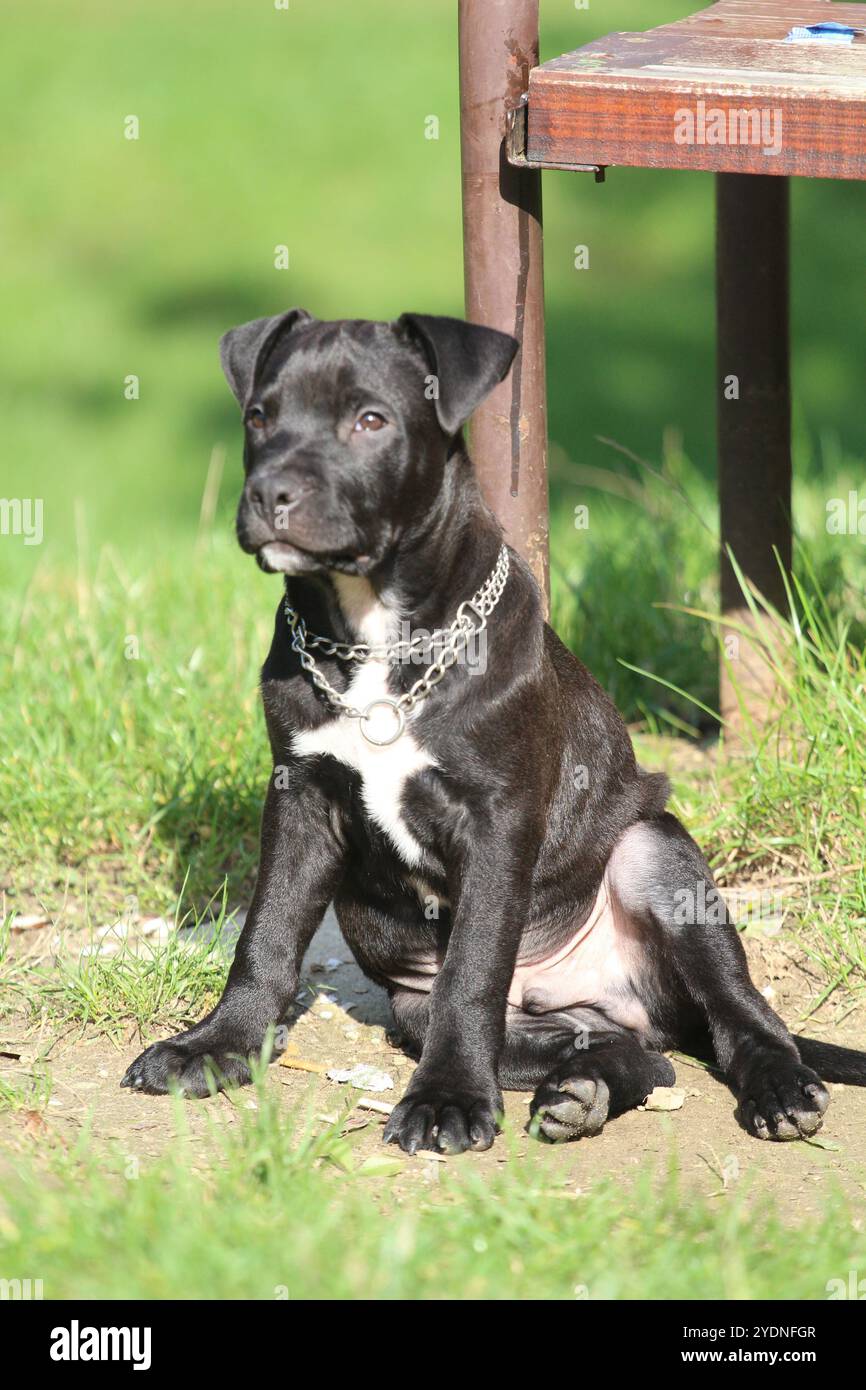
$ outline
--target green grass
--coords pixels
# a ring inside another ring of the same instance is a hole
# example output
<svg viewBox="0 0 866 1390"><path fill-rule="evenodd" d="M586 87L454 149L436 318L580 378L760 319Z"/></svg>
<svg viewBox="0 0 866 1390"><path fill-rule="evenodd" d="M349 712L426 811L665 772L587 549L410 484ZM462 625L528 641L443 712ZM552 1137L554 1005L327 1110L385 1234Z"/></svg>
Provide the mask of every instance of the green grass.
<svg viewBox="0 0 866 1390"><path fill-rule="evenodd" d="M55 968L45 976L32 975L33 997L43 1016L113 1035L126 1030L131 1023L147 1034L190 1026L215 1004L225 983L226 959L216 942L221 923L218 919L213 925L214 941L212 946L201 948L175 934L165 944L151 945L145 941L134 954L127 946L114 955L100 956L97 945L92 954L68 960L61 957Z"/></svg>
<svg viewBox="0 0 866 1390"><path fill-rule="evenodd" d="M649 728L670 732L715 732L718 722L697 708L694 699L718 710L719 647L712 622L696 621L695 611L709 615L717 611L719 542L716 491L683 452L680 435L670 430L658 461L645 459L613 441L607 441L605 467L572 464L561 451L554 451L555 486L552 510L552 621L561 638L591 667L629 721L643 719ZM838 622L849 640L862 645L866 631L866 545L861 537L829 535L825 527L827 494L843 497L858 487L856 468L842 469L836 457L823 459L823 471L832 483L805 478L795 480L795 572L820 599L822 615L830 622ZM669 682L664 688L632 670L634 666ZM676 695L672 686L687 692L689 699ZM579 507L587 508L587 515L574 516Z"/></svg>
<svg viewBox="0 0 866 1390"><path fill-rule="evenodd" d="M277 593L268 594L226 538L196 549L195 539L165 549L133 577L108 547L92 562L83 554L76 573L53 567L38 571L15 607L5 608L0 698L3 708L5 823L2 835L13 882L55 907L67 897L80 904L89 898L96 926L142 904L150 911L173 911L187 872L192 896L202 905L220 890L226 872L235 892L254 866L266 751L255 676L266 649Z"/></svg>
<svg viewBox="0 0 866 1390"><path fill-rule="evenodd" d="M38 1072L17 1081L0 1076L0 1112L6 1110L18 1111L23 1110L39 1112L47 1105L51 1095L50 1079L46 1073Z"/></svg>
<svg viewBox="0 0 866 1390"><path fill-rule="evenodd" d="M842 984L862 988L866 980L866 861L864 831L866 803L866 655L861 642L851 641L851 620L831 611L812 575L810 585L794 576L788 583L788 615L777 614L759 595L750 594L740 574L759 641L779 690L779 713L764 726L752 725L747 734L748 763L737 760L710 815L706 833L740 876L757 867L774 875L786 908L808 926L803 940L826 982L821 1001ZM742 642L750 637L745 623L738 632Z"/></svg>
<svg viewBox="0 0 866 1390"><path fill-rule="evenodd" d="M45 1298L129 1297L191 1299L560 1299L825 1298L827 1281L862 1265L866 1252L862 1223L840 1197L830 1196L821 1215L793 1228L745 1193L713 1200L685 1194L674 1170L639 1174L631 1191L610 1181L583 1193L575 1179L552 1178L541 1158L516 1159L484 1181L468 1167L445 1178L420 1201L402 1202L390 1190L396 1163L389 1159L352 1169L351 1147L335 1128L319 1132L287 1116L265 1087L259 1087L257 1111L244 1111L238 1127L213 1135L208 1152L180 1138L161 1161L140 1167L121 1152L96 1158L86 1133L72 1150L55 1150L44 1163L7 1176L0 1201L0 1263L8 1278L17 1270L43 1280Z"/></svg>

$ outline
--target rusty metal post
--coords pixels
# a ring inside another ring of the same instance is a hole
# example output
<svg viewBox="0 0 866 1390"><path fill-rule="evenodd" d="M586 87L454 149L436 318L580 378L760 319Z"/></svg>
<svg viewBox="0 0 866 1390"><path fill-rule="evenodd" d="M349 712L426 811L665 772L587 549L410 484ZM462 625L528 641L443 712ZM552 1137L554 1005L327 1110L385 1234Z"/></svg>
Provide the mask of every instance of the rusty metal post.
<svg viewBox="0 0 866 1390"><path fill-rule="evenodd" d="M475 412L470 429L471 448L482 491L502 523L509 542L527 559L548 601L549 593L547 453L540 172L510 167L505 154L506 111L517 106L528 85L528 70L538 63L538 0L459 0L459 32L465 303L467 319L512 333L522 344L510 375Z"/></svg>
<svg viewBox="0 0 866 1390"><path fill-rule="evenodd" d="M717 244L716 249L717 298L718 460L722 553L721 570L722 614L751 625L742 591L724 548L729 546L746 577L778 609L786 611L786 597L778 562L791 569L791 420L789 325L789 179L777 176L723 174L716 177ZM749 713L760 723L773 696L774 682L759 649L727 629L725 635L733 676ZM721 713L735 728L740 714L734 686L723 661L721 675Z"/></svg>

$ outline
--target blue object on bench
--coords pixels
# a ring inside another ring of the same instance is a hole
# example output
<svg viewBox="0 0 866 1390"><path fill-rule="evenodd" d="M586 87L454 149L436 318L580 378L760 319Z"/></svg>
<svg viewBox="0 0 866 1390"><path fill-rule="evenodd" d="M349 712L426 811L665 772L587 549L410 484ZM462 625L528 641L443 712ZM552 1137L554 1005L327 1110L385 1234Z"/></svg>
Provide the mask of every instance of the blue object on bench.
<svg viewBox="0 0 866 1390"><path fill-rule="evenodd" d="M795 26L786 37L786 42L819 41L826 43L851 44L855 36L865 31L835 22L823 22L807 26Z"/></svg>

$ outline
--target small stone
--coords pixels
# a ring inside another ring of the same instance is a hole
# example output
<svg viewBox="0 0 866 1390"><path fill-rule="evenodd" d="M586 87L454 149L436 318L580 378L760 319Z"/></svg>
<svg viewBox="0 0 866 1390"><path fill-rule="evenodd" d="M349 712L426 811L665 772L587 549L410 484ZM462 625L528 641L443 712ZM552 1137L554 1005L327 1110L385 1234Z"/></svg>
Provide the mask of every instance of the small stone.
<svg viewBox="0 0 866 1390"><path fill-rule="evenodd" d="M137 928L139 934L145 937L155 937L161 942L167 942L173 930L174 924L163 917L154 917L143 920Z"/></svg>
<svg viewBox="0 0 866 1390"><path fill-rule="evenodd" d="M27 914L14 916L11 923L12 931L23 931L41 928L50 925L50 921L42 914Z"/></svg>
<svg viewBox="0 0 866 1390"><path fill-rule="evenodd" d="M355 1088L375 1092L381 1092L394 1089L394 1082L392 1077L387 1073L376 1068L369 1064L360 1063L349 1069L341 1069L333 1068L328 1070L327 1075L329 1079L340 1084L348 1084Z"/></svg>
<svg viewBox="0 0 866 1390"><path fill-rule="evenodd" d="M649 1111L670 1111L677 1110L683 1107L686 1094L684 1089L677 1087L656 1087L650 1094L641 1109Z"/></svg>

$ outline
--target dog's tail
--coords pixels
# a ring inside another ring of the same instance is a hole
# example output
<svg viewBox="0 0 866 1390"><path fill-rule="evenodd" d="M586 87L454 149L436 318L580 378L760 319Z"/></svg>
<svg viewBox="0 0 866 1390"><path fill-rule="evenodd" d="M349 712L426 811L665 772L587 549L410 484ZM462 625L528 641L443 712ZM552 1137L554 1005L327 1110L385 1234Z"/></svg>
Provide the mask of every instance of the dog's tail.
<svg viewBox="0 0 866 1390"><path fill-rule="evenodd" d="M802 1062L816 1071L823 1081L866 1086L866 1052L856 1050L801 1036L795 1036Z"/></svg>

